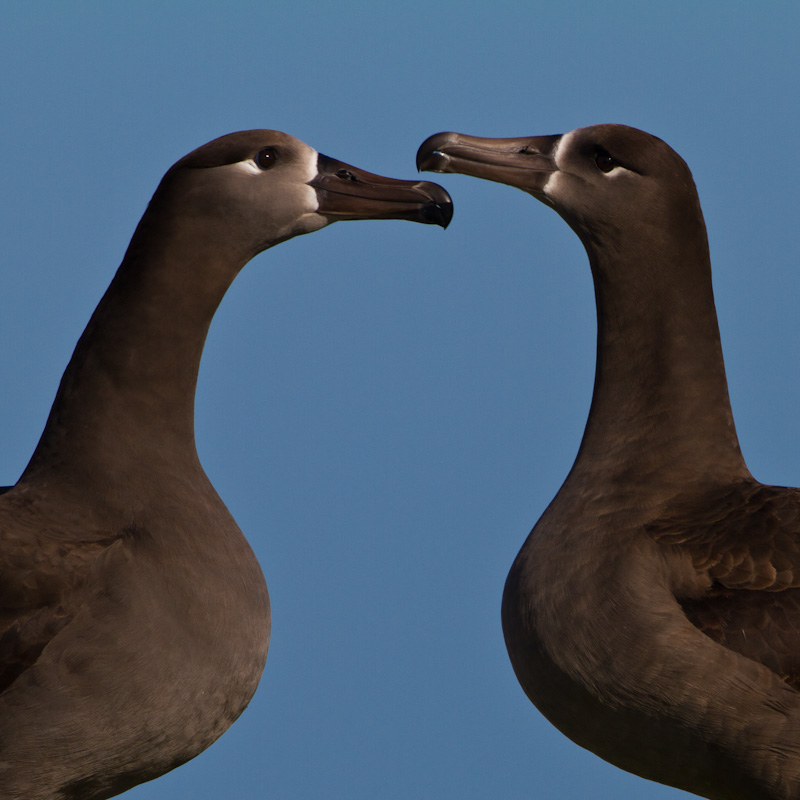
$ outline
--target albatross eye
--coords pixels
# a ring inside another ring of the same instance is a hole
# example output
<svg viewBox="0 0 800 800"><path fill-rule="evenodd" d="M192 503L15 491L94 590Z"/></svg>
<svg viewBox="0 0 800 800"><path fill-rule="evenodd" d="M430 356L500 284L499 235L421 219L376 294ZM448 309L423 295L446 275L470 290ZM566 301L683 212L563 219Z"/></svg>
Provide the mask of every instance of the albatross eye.
<svg viewBox="0 0 800 800"><path fill-rule="evenodd" d="M274 166L277 161L277 154L275 149L270 146L259 151L254 158L256 164L263 170L267 170Z"/></svg>
<svg viewBox="0 0 800 800"><path fill-rule="evenodd" d="M601 148L595 153L594 160L597 167L602 173L610 173L616 166L621 166L608 152Z"/></svg>

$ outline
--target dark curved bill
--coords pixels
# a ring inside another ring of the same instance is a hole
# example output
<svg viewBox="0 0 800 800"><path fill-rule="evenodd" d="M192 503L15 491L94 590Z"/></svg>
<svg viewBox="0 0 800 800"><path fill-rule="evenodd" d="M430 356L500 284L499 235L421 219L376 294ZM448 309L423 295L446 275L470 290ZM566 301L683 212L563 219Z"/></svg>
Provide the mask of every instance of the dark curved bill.
<svg viewBox="0 0 800 800"><path fill-rule="evenodd" d="M316 191L319 202L318 212L334 219L403 219L428 224L436 224L446 228L453 216L453 205L450 196L443 188L433 182L397 180L373 174L323 155L318 154L318 173L309 183Z"/></svg>
<svg viewBox="0 0 800 800"><path fill-rule="evenodd" d="M434 134L422 143L417 154L417 168L423 171L458 173L499 182L536 194L541 194L551 174L558 170L554 157L561 135L511 138L480 138L452 132Z"/></svg>

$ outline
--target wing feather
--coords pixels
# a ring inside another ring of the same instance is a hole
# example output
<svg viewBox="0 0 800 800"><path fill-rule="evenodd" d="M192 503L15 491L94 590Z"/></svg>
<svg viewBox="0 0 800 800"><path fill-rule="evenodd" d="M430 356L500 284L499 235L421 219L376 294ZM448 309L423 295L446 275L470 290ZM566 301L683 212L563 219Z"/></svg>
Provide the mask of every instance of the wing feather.
<svg viewBox="0 0 800 800"><path fill-rule="evenodd" d="M691 562L705 591L676 597L688 619L713 640L770 668L796 689L800 689L800 489L766 486L753 481L743 481L736 484L680 496L667 504L663 512L646 528L659 544Z"/></svg>

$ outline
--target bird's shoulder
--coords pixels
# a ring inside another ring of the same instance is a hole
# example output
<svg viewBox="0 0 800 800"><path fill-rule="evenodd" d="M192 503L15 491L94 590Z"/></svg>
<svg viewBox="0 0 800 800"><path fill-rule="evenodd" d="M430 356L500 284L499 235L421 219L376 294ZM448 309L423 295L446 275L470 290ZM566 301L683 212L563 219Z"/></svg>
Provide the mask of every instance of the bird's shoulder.
<svg viewBox="0 0 800 800"><path fill-rule="evenodd" d="M0 501L0 691L4 690L22 673L36 662L46 645L66 627L82 607L92 570L98 559L122 537L117 532L89 527L83 532L77 532L73 520L55 517L26 497L18 498L7 492Z"/></svg>
<svg viewBox="0 0 800 800"><path fill-rule="evenodd" d="M695 578L674 584L675 596L684 614L693 625L714 641L769 668L790 685L800 691L800 635L797 621L800 617L800 489L763 485L751 479L725 486L698 490L674 498L646 528L671 559L672 566L689 564Z"/></svg>
<svg viewBox="0 0 800 800"><path fill-rule="evenodd" d="M800 489L766 485L753 480L742 480L734 483L691 491L673 498L645 528L660 546L672 549L689 558L695 570L713 582L727 588L774 591L800 587Z"/></svg>

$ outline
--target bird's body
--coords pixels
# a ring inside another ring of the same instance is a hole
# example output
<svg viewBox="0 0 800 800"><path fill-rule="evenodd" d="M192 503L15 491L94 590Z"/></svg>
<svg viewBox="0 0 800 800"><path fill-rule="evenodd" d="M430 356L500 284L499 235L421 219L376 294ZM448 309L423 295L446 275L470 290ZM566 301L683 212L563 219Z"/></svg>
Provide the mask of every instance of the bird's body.
<svg viewBox="0 0 800 800"><path fill-rule="evenodd" d="M249 131L222 137L181 159L165 176L136 231L119 270L79 342L62 381L39 444L18 483L0 495L0 797L16 800L99 800L164 773L201 752L230 726L250 701L263 671L269 641L270 611L266 583L250 546L204 473L195 449L193 415L194 396L202 349L214 312L240 269L257 253L292 236L313 231L336 219L399 218L446 224L451 213L447 194L431 183L385 180L327 158L293 137L274 131Z"/></svg>
<svg viewBox="0 0 800 800"><path fill-rule="evenodd" d="M510 571L503 596L502 617L508 651L519 681L534 704L568 737L625 770L716 800L798 800L800 787L800 491L761 485L751 477L740 451L729 402L712 289L705 225L691 174L683 161L661 140L626 126L600 125L557 136L491 140L448 133L433 136L419 149L422 168L470 174L520 187L559 212L584 242L592 269L598 309L597 369L591 409L578 456L566 481L525 542Z"/></svg>
<svg viewBox="0 0 800 800"><path fill-rule="evenodd" d="M257 686L266 658L269 636L269 601L263 575L241 531L198 467L183 473L179 488L154 491L159 482L174 484L175 473L156 471L148 477L127 474L128 486L143 490L137 508L93 508L89 518L85 497L65 495L55 479L47 493L23 485L5 497L0 524L20 538L4 538L3 545L3 599L5 630L1 644L8 659L0 702L0 783L7 797L108 797L178 766L214 742L244 710Z"/></svg>

